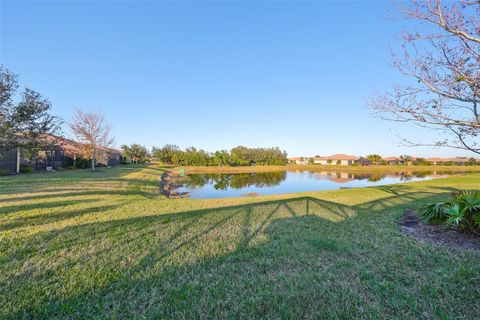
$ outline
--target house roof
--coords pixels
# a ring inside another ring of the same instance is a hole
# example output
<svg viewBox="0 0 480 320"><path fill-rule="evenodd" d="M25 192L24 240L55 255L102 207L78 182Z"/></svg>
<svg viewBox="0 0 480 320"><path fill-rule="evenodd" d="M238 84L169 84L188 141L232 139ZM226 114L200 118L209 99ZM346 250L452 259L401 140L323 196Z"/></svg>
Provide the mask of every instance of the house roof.
<svg viewBox="0 0 480 320"><path fill-rule="evenodd" d="M383 158L383 160L388 161L399 161L401 160L400 157L390 156L391 157L387 157Z"/></svg>
<svg viewBox="0 0 480 320"><path fill-rule="evenodd" d="M62 147L63 148L65 152L73 154L78 153L80 152L80 148L85 145L83 144L64 137L57 136L51 135L47 135L46 138L47 142L53 145L57 145ZM116 153L122 154L122 151L118 149L107 147L100 146L99 149L103 150L107 152Z"/></svg>
<svg viewBox="0 0 480 320"><path fill-rule="evenodd" d="M351 155L343 154L332 154L334 155L316 157L315 159L322 160L358 160L359 158L359 157Z"/></svg>
<svg viewBox="0 0 480 320"><path fill-rule="evenodd" d="M426 158L427 161L434 162L468 162L468 159L466 158L445 158L434 157L430 158Z"/></svg>

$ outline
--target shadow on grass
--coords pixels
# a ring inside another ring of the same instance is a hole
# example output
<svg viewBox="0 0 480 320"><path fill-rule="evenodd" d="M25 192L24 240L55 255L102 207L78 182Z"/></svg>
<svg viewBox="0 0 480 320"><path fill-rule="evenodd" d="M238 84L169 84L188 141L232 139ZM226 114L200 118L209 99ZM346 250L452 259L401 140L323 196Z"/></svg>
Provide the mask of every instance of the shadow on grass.
<svg viewBox="0 0 480 320"><path fill-rule="evenodd" d="M430 281L428 275L446 280L458 271L451 259L422 250L415 242L401 234L394 223L395 214L386 214L386 210L400 213L404 208L430 199L435 194L413 191L401 186L384 190L393 196L353 206L348 206L311 197L302 197L218 208L84 224L31 236L26 241L30 247L27 251L14 250L6 260L38 258L39 253L42 257L57 257L57 263L47 269L15 274L16 281L4 286L3 294L12 307L6 317L47 318L51 316L66 318L76 315L121 318L141 317L152 318L218 318L255 317L278 318L352 317L387 318L401 314L407 318L425 314L439 315L443 311L455 316L469 308L471 313L480 312L469 290L474 290L468 283L467 290L453 286L438 287ZM84 266L77 271L83 276L77 277L75 273L59 275L73 262ZM441 309L430 303L436 299L441 289L445 298ZM82 252L79 256L64 260L58 252ZM68 285L77 289L60 294L52 288ZM9 292L38 292L35 296L26 295L19 299ZM375 213L382 213L385 225L379 225ZM418 278L418 269L425 273ZM468 277L479 276L478 271ZM396 285L384 287L393 281ZM452 268L444 269L451 262Z"/></svg>
<svg viewBox="0 0 480 320"><path fill-rule="evenodd" d="M104 182L109 183L127 184L131 188L140 188L144 186L152 186L153 181L131 178L127 178L128 175L138 172L144 169L151 171L158 171L158 176L165 170L161 167L157 167L141 166L143 167L113 168L103 168L96 171L84 170L77 170L57 172L49 172L27 175L12 176L0 179L0 195L4 195L29 192L42 192L53 187L63 186L66 184L76 185L78 183ZM8 201L10 199L0 199L0 203Z"/></svg>
<svg viewBox="0 0 480 320"><path fill-rule="evenodd" d="M35 192L45 193L47 194L33 194L25 196L10 197L8 198L0 199L0 213L1 211L1 205L5 203L21 201L39 200L46 199L54 199L57 197L73 197L91 195L96 195L100 196L104 195L139 196L146 198L156 198L160 196L157 188L157 183L138 179L113 180L106 180L106 187L99 186L77 187L70 188L66 187L50 187L38 188Z"/></svg>
<svg viewBox="0 0 480 320"><path fill-rule="evenodd" d="M61 213L57 213L41 214L13 219L12 222L6 224L0 225L0 231L5 231L17 228L25 227L35 225L40 225L44 224L62 222L60 221L89 214L102 213L105 211L114 209L120 206L120 204L115 205L110 205L96 206L68 211L62 211ZM75 204L79 203L78 201L74 201ZM90 201L83 201L86 202L92 202Z"/></svg>
<svg viewBox="0 0 480 320"><path fill-rule="evenodd" d="M12 213L16 213L20 211L27 211L37 209L53 209L71 205L75 205L81 203L89 203L98 199L79 199L77 200L69 200L55 201L39 203L25 204L14 205L8 206L4 206L0 207L0 216ZM55 199L55 197L50 196L49 198Z"/></svg>

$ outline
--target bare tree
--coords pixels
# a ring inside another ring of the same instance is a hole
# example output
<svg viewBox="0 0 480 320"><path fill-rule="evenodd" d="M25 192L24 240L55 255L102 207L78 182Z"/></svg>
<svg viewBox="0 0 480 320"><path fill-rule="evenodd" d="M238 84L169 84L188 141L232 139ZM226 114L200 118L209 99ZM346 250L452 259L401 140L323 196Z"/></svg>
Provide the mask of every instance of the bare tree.
<svg viewBox="0 0 480 320"><path fill-rule="evenodd" d="M480 129L480 1L467 0L446 2L439 0L428 0L422 1L412 0L407 3L401 3L398 7L402 15L418 23L414 29L405 32L402 36L402 52L393 55L393 67L412 80L406 85L395 85L392 91L384 94L376 94L368 102L369 106L375 110L380 118L402 122L411 122L426 128L437 130L441 137L436 141L421 141L413 142L406 139L402 141L413 146L437 146L468 150L480 154L480 146L478 138Z"/></svg>
<svg viewBox="0 0 480 320"><path fill-rule="evenodd" d="M73 120L69 125L77 140L81 144L83 144L82 153L85 156L91 159L92 170L95 170L96 159L100 156L105 153L106 147L110 146L113 142L113 140L110 136L111 127L106 121L102 113L89 112L85 113L79 110L78 109Z"/></svg>

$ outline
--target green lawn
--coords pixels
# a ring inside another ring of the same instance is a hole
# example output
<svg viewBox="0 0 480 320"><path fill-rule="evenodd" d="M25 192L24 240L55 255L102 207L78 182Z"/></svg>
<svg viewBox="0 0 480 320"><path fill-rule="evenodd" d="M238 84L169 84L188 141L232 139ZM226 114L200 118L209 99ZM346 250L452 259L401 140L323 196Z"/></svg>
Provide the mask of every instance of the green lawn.
<svg viewBox="0 0 480 320"><path fill-rule="evenodd" d="M421 182L380 187L263 197L197 200L191 199L169 200L157 195L158 175L163 172L163 167L110 168L97 172L84 171L37 174L0 178L0 319L17 318L126 318L369 318L407 318L416 319L459 318L474 319L480 317L480 253L471 251L434 246L417 241L403 234L397 225L404 209L446 196L455 189L480 189L480 173Z"/></svg>

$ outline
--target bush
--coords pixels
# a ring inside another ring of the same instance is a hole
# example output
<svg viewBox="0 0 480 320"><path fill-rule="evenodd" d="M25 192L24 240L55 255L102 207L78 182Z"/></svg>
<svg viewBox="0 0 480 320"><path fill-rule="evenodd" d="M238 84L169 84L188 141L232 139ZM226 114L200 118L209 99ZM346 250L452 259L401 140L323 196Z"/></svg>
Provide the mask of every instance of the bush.
<svg viewBox="0 0 480 320"><path fill-rule="evenodd" d="M431 203L424 206L420 211L420 215L423 220L434 223L443 223L449 225L454 225L464 229L480 229L480 192L470 191L464 191L453 195L453 200L448 202Z"/></svg>
<svg viewBox="0 0 480 320"><path fill-rule="evenodd" d="M28 166L22 166L20 169L20 173L24 173L25 174L29 173L33 173L34 171L32 167Z"/></svg>
<svg viewBox="0 0 480 320"><path fill-rule="evenodd" d="M9 173L10 172L4 169L0 169L0 176L8 175Z"/></svg>
<svg viewBox="0 0 480 320"><path fill-rule="evenodd" d="M91 161L86 159L81 158L83 159L77 159L76 161L75 168L81 169L85 169L90 167L91 165Z"/></svg>

